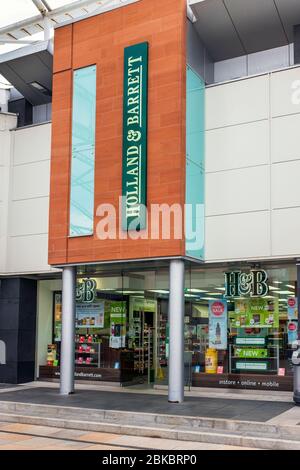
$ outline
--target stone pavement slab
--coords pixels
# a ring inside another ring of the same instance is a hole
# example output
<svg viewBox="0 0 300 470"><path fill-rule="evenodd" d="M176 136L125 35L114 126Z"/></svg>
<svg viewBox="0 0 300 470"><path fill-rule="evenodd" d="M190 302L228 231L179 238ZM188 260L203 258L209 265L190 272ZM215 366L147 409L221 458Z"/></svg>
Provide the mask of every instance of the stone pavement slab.
<svg viewBox="0 0 300 470"><path fill-rule="evenodd" d="M80 440L94 442L96 443L101 442L101 443L105 442L109 442L114 440L115 439L119 439L120 436L117 434L110 434L98 432L99 433L94 432L92 433L86 433L79 437L78 439Z"/></svg>
<svg viewBox="0 0 300 470"><path fill-rule="evenodd" d="M141 393L137 394L127 394L118 392L90 390L78 390L74 395L66 396L59 395L58 390L53 388L39 387L27 389L21 389L13 392L1 393L0 400L1 402L9 401L23 403L29 403L95 409L162 414L166 414L199 417L232 419L261 422L266 422L287 411L295 407L292 402L279 402L252 400L248 400L201 397L186 397L185 402L181 404L169 404L165 395Z"/></svg>
<svg viewBox="0 0 300 470"><path fill-rule="evenodd" d="M84 450L98 451L109 450L117 450L138 449L142 450L146 449L163 450L244 450L247 448L226 445L210 444L194 442L188 442L177 440L118 435L105 433L83 433L79 430L71 435L71 439L66 440L65 430L60 428L52 428L53 433L46 437L38 434L45 432L44 427L39 426L29 425L33 434L21 435L21 428L19 428L19 434L15 434L11 430L6 433L2 431L4 439L0 438L0 450ZM30 430L23 427L23 431L27 433ZM5 427L5 423L0 423L1 428ZM11 426L7 424L7 429ZM89 439L94 442L88 442Z"/></svg>

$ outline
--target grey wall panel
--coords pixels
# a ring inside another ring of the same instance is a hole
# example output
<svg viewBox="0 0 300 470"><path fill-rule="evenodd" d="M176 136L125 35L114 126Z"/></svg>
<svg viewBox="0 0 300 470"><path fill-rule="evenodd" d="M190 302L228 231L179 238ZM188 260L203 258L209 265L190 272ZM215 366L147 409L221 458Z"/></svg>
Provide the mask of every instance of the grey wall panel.
<svg viewBox="0 0 300 470"><path fill-rule="evenodd" d="M204 79L205 71L204 63L205 61L205 50L203 45L191 22L187 20L187 62L190 67Z"/></svg>
<svg viewBox="0 0 300 470"><path fill-rule="evenodd" d="M251 54L248 55L248 75L263 73L278 69L284 68L290 66L289 45L285 46L268 50Z"/></svg>
<svg viewBox="0 0 300 470"><path fill-rule="evenodd" d="M214 65L214 79L215 83L231 80L245 76L248 74L247 69L247 56L243 56L235 58L217 62Z"/></svg>
<svg viewBox="0 0 300 470"><path fill-rule="evenodd" d="M207 84L211 84L214 83L214 62L206 48L205 53L205 81Z"/></svg>
<svg viewBox="0 0 300 470"><path fill-rule="evenodd" d="M208 84L214 83L214 63L212 58L202 42L196 30L194 25L189 21L187 21L187 62L194 71Z"/></svg>

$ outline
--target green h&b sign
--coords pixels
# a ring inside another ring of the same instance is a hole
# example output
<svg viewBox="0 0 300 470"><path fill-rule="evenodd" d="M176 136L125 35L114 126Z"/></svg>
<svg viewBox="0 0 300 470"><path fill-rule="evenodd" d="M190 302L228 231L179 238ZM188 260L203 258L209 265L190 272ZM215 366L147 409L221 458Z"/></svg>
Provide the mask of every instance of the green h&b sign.
<svg viewBox="0 0 300 470"><path fill-rule="evenodd" d="M124 93L123 116L123 156L122 191L123 200L122 215L122 226L123 230L141 230L146 228L146 213L145 208L146 204L147 164L147 115L148 87L148 43L142 43L125 48L124 53Z"/></svg>

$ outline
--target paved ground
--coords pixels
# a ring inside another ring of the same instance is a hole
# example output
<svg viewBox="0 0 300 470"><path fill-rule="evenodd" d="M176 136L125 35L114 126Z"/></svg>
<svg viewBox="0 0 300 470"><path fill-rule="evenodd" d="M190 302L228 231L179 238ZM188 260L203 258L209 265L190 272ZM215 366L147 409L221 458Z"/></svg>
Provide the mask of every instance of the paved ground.
<svg viewBox="0 0 300 470"><path fill-rule="evenodd" d="M0 389L9 389L15 387L17 387L17 385L3 384L0 383Z"/></svg>
<svg viewBox="0 0 300 470"><path fill-rule="evenodd" d="M165 395L153 395L144 393L134 394L107 391L91 390L78 390L74 395L66 397L60 396L57 389L42 387L35 387L24 389L21 388L14 391L2 391L0 397L1 401L8 401L52 405L77 407L95 409L115 410L178 415L241 420L262 422L266 422L287 411L294 407L293 403L285 402L259 401L235 399L199 397L186 397L184 404L169 404Z"/></svg>
<svg viewBox="0 0 300 470"><path fill-rule="evenodd" d="M19 424L15 423L11 424L0 422L0 450L95 450L143 450L147 449L164 450L248 450L244 448L222 445L209 444L142 437L120 435L112 434L91 432L89 433L78 430L68 430L57 428Z"/></svg>

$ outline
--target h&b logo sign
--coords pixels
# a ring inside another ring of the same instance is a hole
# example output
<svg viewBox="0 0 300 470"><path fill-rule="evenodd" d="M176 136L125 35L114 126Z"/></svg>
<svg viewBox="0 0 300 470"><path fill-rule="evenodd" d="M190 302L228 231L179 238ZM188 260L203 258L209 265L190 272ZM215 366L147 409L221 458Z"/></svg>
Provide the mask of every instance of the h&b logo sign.
<svg viewBox="0 0 300 470"><path fill-rule="evenodd" d="M242 297L248 295L252 297L262 297L267 295L269 291L268 282L268 276L265 270L251 270L250 273L244 273L240 271L226 272L225 275L225 297Z"/></svg>
<svg viewBox="0 0 300 470"><path fill-rule="evenodd" d="M93 279L86 279L77 285L76 292L76 301L78 302L87 303L93 303L96 297L96 290L97 284L95 280Z"/></svg>

